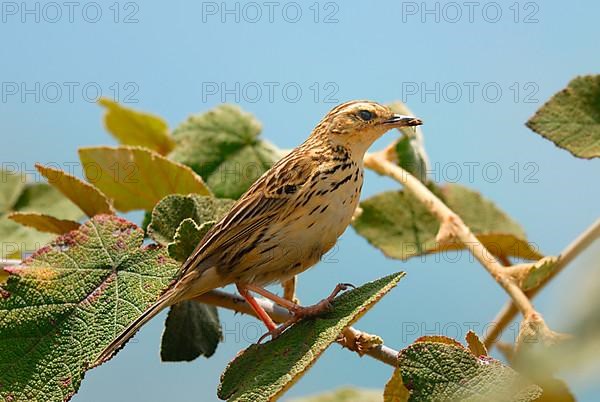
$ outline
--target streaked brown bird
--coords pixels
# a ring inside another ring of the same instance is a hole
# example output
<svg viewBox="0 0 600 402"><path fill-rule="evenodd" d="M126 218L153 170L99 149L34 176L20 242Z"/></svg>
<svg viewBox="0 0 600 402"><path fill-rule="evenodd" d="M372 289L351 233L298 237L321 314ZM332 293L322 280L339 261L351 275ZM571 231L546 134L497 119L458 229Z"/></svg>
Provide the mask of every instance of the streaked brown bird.
<svg viewBox="0 0 600 402"><path fill-rule="evenodd" d="M283 282L315 265L326 252L331 249L350 223L359 201L363 180L363 156L372 143L390 129L423 124L420 119L396 114L389 108L372 101L356 100L344 103L332 109L316 126L307 140L279 161L256 181L223 218L213 226L183 265L178 280L147 310L107 347L100 357L100 361L107 359L145 323L166 307L181 301L191 299L213 289L235 283L238 290L265 324L273 338L299 318L320 313L338 292L346 288L341 283L328 298L313 306L303 307L265 290L264 286L276 282ZM249 292L257 293L290 310L295 318L278 328Z"/></svg>

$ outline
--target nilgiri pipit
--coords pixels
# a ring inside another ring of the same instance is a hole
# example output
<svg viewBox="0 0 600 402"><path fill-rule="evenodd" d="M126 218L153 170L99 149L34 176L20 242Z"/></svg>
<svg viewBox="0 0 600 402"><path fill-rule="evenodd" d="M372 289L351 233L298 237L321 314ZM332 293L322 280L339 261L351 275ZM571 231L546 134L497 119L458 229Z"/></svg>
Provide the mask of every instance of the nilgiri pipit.
<svg viewBox="0 0 600 402"><path fill-rule="evenodd" d="M275 336L299 318L320 313L338 292L345 289L345 284L338 285L332 294L321 302L309 307L303 307L265 290L264 286L276 282L283 282L316 264L324 253L331 249L350 223L359 201L363 180L363 156L372 143L390 129L423 124L419 118L394 114L390 108L371 101L356 100L344 103L334 108L318 123L307 140L279 161L256 181L223 218L212 227L183 265L178 278L160 298L107 347L100 357L100 362L109 357L146 322L167 306L196 297L210 290L235 283L240 294L244 297L267 327L271 335ZM278 328L249 292L257 293L290 310L295 318Z"/></svg>

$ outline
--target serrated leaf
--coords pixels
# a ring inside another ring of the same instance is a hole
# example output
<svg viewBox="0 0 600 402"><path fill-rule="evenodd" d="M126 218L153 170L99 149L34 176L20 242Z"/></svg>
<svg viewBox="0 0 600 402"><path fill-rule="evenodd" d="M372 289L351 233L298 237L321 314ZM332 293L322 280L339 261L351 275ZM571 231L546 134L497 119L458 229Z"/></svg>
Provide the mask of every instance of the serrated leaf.
<svg viewBox="0 0 600 402"><path fill-rule="evenodd" d="M537 287L549 276L554 272L558 258L556 257L545 257L540 260L534 264L528 269L525 276L520 281L520 287L525 291L533 289Z"/></svg>
<svg viewBox="0 0 600 402"><path fill-rule="evenodd" d="M234 201L191 194L186 196L178 195L170 195L161 200L152 211L151 220L147 230L148 234L160 244L166 245L170 256L181 262L185 261L215 221L220 219L230 208ZM186 306L181 303L171 306L162 339L161 357L167 361L190 361L201 355L209 356L213 354L220 340L221 330L216 307L189 301Z"/></svg>
<svg viewBox="0 0 600 402"><path fill-rule="evenodd" d="M421 202L405 191L389 191L377 195L361 202L362 213L353 223L353 227L373 245L383 251L387 256L400 259L406 259L420 255L464 248L460 242L439 243L435 241L440 225L438 221ZM512 256L527 259L538 259L542 257L528 241L521 227L491 202L482 197L479 193L457 184L450 184L440 188L440 197L459 215L491 253L498 256Z"/></svg>
<svg viewBox="0 0 600 402"><path fill-rule="evenodd" d="M242 111L239 107L231 105L222 105L205 113L192 116L174 130L173 137L176 142L176 147L171 155L172 159L189 166L196 172L202 176L215 195L219 197L236 199L248 189L252 183L274 164L282 155L270 144L259 138L261 127L260 123L251 115Z"/></svg>
<svg viewBox="0 0 600 402"><path fill-rule="evenodd" d="M143 246L143 232L132 223L111 215L99 215L82 225L80 229L58 238L48 246L43 247L19 266L5 268L10 275L0 297L0 320L3 324L0 339L0 400L43 400L48 402L68 400L78 389L85 372L96 360L105 347L127 326L155 301L170 283L178 270L179 264L167 257L165 250L159 247Z"/></svg>
<svg viewBox="0 0 600 402"><path fill-rule="evenodd" d="M214 306L210 306L193 301L183 301L171 307L167 317L161 343L161 360L166 361L191 361L202 355L209 357L213 355L218 344L223 339L217 310Z"/></svg>
<svg viewBox="0 0 600 402"><path fill-rule="evenodd" d="M322 393L321 394L304 397L290 399L289 402L381 402L381 391L363 389L351 387L343 387L336 390Z"/></svg>
<svg viewBox="0 0 600 402"><path fill-rule="evenodd" d="M110 203L104 194L94 186L82 180L59 169L36 164L36 169L48 180L49 184L57 189L68 198L84 212L89 217L101 214L114 214L114 211Z"/></svg>
<svg viewBox="0 0 600 402"><path fill-rule="evenodd" d="M42 232L58 234L63 234L75 229L79 228L80 224L74 221L61 219L48 215L34 212L11 212L7 217L13 221L25 226L30 227Z"/></svg>
<svg viewBox="0 0 600 402"><path fill-rule="evenodd" d="M384 390L383 398L383 402L407 402L410 396L410 392L403 383L402 377L399 369L395 369L390 379L387 383Z"/></svg>
<svg viewBox="0 0 600 402"><path fill-rule="evenodd" d="M316 318L303 320L294 325L277 338L265 344L252 345L237 356L228 366L222 376L218 392L219 398L232 402L237 401L257 402L274 400L283 393L299 379L329 345L334 342L343 329L356 321L382 297L397 284L404 274L396 273L366 284L358 288L346 292L334 299L331 311Z"/></svg>
<svg viewBox="0 0 600 402"><path fill-rule="evenodd" d="M411 392L410 401L414 402L435 400L446 401L531 401L541 395L541 390L538 386L531 383L512 369L489 357L481 358L475 357L465 348L438 342L419 342L413 344L400 352L399 359L399 366L404 383Z"/></svg>
<svg viewBox="0 0 600 402"><path fill-rule="evenodd" d="M600 75L578 76L570 82L567 87L553 96L548 102L544 104L526 124L532 130L553 142L559 147L568 150L573 156L589 159L600 156Z"/></svg>
<svg viewBox="0 0 600 402"><path fill-rule="evenodd" d="M79 149L79 155L82 162L87 180L97 187L113 200L115 208L124 212L141 209L150 210L164 197L171 194L182 194L195 193L203 195L212 195L203 180L188 167L172 161L150 150L137 147L121 146L123 147L92 147Z"/></svg>
<svg viewBox="0 0 600 402"><path fill-rule="evenodd" d="M17 199L11 202L11 206L4 214L0 214L0 237L2 241L2 247L0 254L2 258L23 258L51 240L54 236L20 224L8 219L8 212L40 213L62 219L75 221L81 218L84 213L55 189L45 184L30 184L10 182L5 183L0 183L0 190L10 193L15 191L15 186L20 189Z"/></svg>
<svg viewBox="0 0 600 402"><path fill-rule="evenodd" d="M180 224L176 232L172 242L168 244L168 252L171 257L180 262L184 262L193 251L213 225L217 222L215 221L207 221L198 226L192 218L186 218Z"/></svg>
<svg viewBox="0 0 600 402"><path fill-rule="evenodd" d="M477 357L482 356L488 356L488 351L484 344L477 335L476 333L471 330L469 330L466 335L466 340L469 349L473 355Z"/></svg>
<svg viewBox="0 0 600 402"><path fill-rule="evenodd" d="M155 207L152 212L151 222L148 226L148 232L153 239L162 244L166 245L174 241L176 232L180 225L185 219L190 218L199 226L207 222L213 221L217 221L230 209L234 202L231 200L202 196L195 194L187 195L170 195L161 200Z"/></svg>
<svg viewBox="0 0 600 402"><path fill-rule="evenodd" d="M166 155L175 147L174 139L170 136L167 123L161 118L152 114L137 111L123 106L107 98L100 98L98 103L106 108L106 113L104 117L104 121L106 128L121 144L126 145L141 146L157 152L162 155Z"/></svg>

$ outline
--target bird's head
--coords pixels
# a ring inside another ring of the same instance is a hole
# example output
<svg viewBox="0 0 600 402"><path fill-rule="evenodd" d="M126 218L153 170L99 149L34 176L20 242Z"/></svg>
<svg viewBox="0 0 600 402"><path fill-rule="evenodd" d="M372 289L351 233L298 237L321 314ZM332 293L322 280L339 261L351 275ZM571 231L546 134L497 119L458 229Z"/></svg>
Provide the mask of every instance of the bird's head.
<svg viewBox="0 0 600 402"><path fill-rule="evenodd" d="M362 157L371 144L391 128L422 125L422 121L418 118L396 114L389 107L370 101L360 100L343 103L332 109L319 124L316 131L321 135L326 135L331 143L344 146L357 156Z"/></svg>

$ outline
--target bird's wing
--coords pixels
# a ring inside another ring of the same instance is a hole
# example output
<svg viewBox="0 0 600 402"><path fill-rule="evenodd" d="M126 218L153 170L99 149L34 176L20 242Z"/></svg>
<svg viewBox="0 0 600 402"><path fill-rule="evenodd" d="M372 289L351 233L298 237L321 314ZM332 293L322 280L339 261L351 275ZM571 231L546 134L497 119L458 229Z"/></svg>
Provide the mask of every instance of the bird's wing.
<svg viewBox="0 0 600 402"><path fill-rule="evenodd" d="M318 160L302 152L293 151L277 163L254 183L246 193L238 200L227 214L211 228L184 264L181 271L182 276L194 269L202 270L216 266L223 271L234 268L220 265L235 260L235 256L253 247L253 237L280 216L292 205L292 201L298 199L298 193L306 190L307 185L313 176L318 175Z"/></svg>

